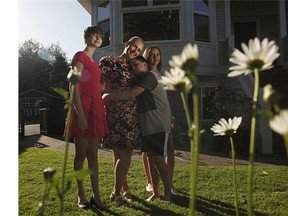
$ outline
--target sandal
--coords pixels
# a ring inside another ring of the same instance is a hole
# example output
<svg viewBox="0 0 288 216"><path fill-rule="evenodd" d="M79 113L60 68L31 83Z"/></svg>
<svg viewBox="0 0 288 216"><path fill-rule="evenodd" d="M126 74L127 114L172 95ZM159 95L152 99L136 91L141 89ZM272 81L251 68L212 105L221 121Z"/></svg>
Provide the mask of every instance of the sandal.
<svg viewBox="0 0 288 216"><path fill-rule="evenodd" d="M115 192L112 192L110 196L110 200L113 201L114 201L119 205L117 206L124 205L123 197L120 195L118 195L118 196L113 193Z"/></svg>
<svg viewBox="0 0 288 216"><path fill-rule="evenodd" d="M86 209L89 208L89 204L86 199L85 201L84 199L84 203L83 200L81 203L81 200L79 196L77 198L77 206L82 209Z"/></svg>
<svg viewBox="0 0 288 216"><path fill-rule="evenodd" d="M122 196L124 198L125 198L130 201L133 199L133 196L131 192L129 191L125 191Z"/></svg>

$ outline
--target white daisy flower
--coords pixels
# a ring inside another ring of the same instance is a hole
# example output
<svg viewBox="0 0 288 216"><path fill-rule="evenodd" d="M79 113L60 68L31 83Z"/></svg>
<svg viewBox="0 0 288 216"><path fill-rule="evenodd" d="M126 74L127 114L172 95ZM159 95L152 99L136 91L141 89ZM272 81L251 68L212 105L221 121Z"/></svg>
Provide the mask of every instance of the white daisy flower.
<svg viewBox="0 0 288 216"><path fill-rule="evenodd" d="M197 44L192 45L191 42L184 47L181 55L174 55L172 56L172 60L169 60L169 65L172 67L178 68L182 68L183 69L184 64L185 64L190 60L197 62L199 58L198 48Z"/></svg>
<svg viewBox="0 0 288 216"><path fill-rule="evenodd" d="M70 83L75 85L76 84L80 82L81 72L78 71L77 67L73 66L75 67L71 68L67 76L68 82L70 82Z"/></svg>
<svg viewBox="0 0 288 216"><path fill-rule="evenodd" d="M213 135L217 136L221 136L226 135L230 136L235 133L236 133L237 130L242 121L242 117L234 117L233 119L230 118L229 117L228 122L223 118L222 118L217 122L220 124L216 124L216 122L211 128L211 129L215 134Z"/></svg>
<svg viewBox="0 0 288 216"><path fill-rule="evenodd" d="M189 92L192 87L192 83L191 82L185 74L185 71L179 68L171 68L170 71L171 72L165 71L164 74L159 81L159 82L163 84L165 89L173 90L177 90L181 91L186 90L184 91Z"/></svg>
<svg viewBox="0 0 288 216"><path fill-rule="evenodd" d="M283 136L288 136L288 109L282 109L284 110L280 110L279 114L275 116L271 121L270 119L269 125L272 130L279 134Z"/></svg>
<svg viewBox="0 0 288 216"><path fill-rule="evenodd" d="M234 77L242 74L247 75L253 72L256 67L260 71L269 69L273 67L273 62L278 58L280 54L278 52L279 47L275 43L275 41L270 41L266 38L260 43L259 38L249 39L248 47L244 42L241 45L243 52L237 49L236 48L232 54L232 56L229 60L230 62L236 64L228 69L233 72L228 73L228 77Z"/></svg>

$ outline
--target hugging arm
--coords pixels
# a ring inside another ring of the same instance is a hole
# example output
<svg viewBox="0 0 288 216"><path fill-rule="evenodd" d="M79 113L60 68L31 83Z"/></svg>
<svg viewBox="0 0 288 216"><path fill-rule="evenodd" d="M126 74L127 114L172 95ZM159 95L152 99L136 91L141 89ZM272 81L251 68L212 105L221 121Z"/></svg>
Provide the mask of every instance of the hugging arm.
<svg viewBox="0 0 288 216"><path fill-rule="evenodd" d="M135 97L139 95L146 90L143 87L137 86L133 88L132 89L118 92L114 93L111 93L104 96L103 99L105 103L109 103L109 101L114 100L127 100Z"/></svg>

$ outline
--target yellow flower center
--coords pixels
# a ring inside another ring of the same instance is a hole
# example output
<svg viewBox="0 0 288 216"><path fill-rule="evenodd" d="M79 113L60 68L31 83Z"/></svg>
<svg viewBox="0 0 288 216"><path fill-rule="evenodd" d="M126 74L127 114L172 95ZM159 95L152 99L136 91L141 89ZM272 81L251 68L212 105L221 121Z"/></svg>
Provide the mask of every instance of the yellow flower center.
<svg viewBox="0 0 288 216"><path fill-rule="evenodd" d="M185 91L185 87L186 83L184 82L180 82L176 83L173 85L175 89L181 92L184 92Z"/></svg>
<svg viewBox="0 0 288 216"><path fill-rule="evenodd" d="M252 70L257 69L261 69L263 67L264 63L265 62L261 59L253 59L255 60L250 60L248 63L248 68Z"/></svg>

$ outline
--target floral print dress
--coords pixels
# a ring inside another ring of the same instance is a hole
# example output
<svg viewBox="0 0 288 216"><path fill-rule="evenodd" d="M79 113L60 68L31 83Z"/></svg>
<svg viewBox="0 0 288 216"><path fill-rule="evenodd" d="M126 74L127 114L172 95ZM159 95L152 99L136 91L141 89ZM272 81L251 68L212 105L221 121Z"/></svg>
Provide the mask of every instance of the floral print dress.
<svg viewBox="0 0 288 216"><path fill-rule="evenodd" d="M114 148L116 147L120 149L132 149L139 145L140 139L140 132L138 124L138 117L136 109L136 102L135 98L127 100L118 100L112 101L106 105L106 113L108 124L109 130L109 134L103 138L103 144L110 147ZM102 71L102 78L106 83L106 92L116 92L130 89L134 86L136 81L136 77L130 72L126 63L113 56L107 56L100 59L99 66Z"/></svg>

